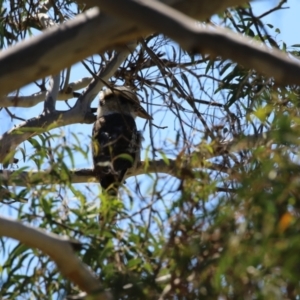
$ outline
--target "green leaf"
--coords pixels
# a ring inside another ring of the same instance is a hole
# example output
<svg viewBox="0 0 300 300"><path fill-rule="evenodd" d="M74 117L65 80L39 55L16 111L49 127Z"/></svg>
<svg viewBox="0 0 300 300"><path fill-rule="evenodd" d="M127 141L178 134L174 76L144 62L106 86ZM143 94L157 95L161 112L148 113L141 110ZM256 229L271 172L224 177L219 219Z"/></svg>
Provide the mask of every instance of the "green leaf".
<svg viewBox="0 0 300 300"><path fill-rule="evenodd" d="M170 164L169 159L163 151L158 151L160 154L162 158L166 165L169 165Z"/></svg>

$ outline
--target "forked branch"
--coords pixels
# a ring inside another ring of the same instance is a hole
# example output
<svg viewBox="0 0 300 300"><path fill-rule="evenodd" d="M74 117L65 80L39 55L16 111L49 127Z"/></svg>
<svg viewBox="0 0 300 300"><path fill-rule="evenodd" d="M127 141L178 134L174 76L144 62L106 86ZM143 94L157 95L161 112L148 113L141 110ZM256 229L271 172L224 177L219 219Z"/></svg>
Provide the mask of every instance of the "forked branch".
<svg viewBox="0 0 300 300"><path fill-rule="evenodd" d="M52 109L51 113L43 113L37 117L28 120L22 123L3 134L0 138L0 162L4 162L9 154L17 148L19 144L25 141L31 137L37 134L48 131L51 129L78 123L83 123L90 124L95 121L95 117L90 107L91 103L109 79L114 74L121 64L133 50L136 46L136 43L132 43L125 47L119 48L119 52L115 54L113 58L109 61L105 67L101 69L95 78L91 82L84 93L79 97L74 107L67 111L58 111ZM55 93L57 94L57 84ZM52 95L49 91L48 96Z"/></svg>

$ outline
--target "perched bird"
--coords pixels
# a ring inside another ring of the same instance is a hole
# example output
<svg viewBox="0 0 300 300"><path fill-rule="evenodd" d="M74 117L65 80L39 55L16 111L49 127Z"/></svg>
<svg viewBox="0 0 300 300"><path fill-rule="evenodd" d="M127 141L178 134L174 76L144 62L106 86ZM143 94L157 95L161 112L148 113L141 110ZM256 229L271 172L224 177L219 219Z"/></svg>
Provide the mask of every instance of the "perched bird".
<svg viewBox="0 0 300 300"><path fill-rule="evenodd" d="M93 140L92 145L94 169L95 174L103 189L113 196L117 195L119 186L123 181L127 170L135 166L140 161L140 153L142 138L141 134L136 128L135 118L139 117L150 120L152 118L141 105L139 99L136 94L126 87L118 87L111 89L107 89L100 93L100 99L97 114L96 122L94 123L92 135Z"/></svg>

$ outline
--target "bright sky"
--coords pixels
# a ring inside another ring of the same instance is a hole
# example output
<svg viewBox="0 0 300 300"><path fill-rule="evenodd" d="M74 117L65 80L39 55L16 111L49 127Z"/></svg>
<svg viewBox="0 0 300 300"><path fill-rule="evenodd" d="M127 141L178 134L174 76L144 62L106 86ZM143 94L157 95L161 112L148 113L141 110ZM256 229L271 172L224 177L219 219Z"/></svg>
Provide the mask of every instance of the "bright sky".
<svg viewBox="0 0 300 300"><path fill-rule="evenodd" d="M282 7L287 7L289 8L271 13L271 14L263 19L264 22L272 24L280 29L281 33L278 40L284 40L288 46L293 44L300 43L300 36L298 31L300 24L299 11L300 13L300 1L296 0L290 0ZM280 1L265 1L267 0L262 1L258 0L256 6L256 10L258 15L263 12L267 9L271 8Z"/></svg>

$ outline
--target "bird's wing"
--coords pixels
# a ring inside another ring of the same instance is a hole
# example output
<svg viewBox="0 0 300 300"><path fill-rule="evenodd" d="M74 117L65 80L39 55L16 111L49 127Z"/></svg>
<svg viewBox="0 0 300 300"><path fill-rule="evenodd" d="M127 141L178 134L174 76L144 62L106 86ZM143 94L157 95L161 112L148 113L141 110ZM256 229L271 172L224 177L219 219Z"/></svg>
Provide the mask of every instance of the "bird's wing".
<svg viewBox="0 0 300 300"><path fill-rule="evenodd" d="M102 187L107 188L107 185L114 183L121 183L128 168L131 168L135 160L138 150L138 133L134 119L130 116L119 114L111 114L109 115L98 118L93 127L93 153L94 169L99 178Z"/></svg>

